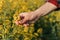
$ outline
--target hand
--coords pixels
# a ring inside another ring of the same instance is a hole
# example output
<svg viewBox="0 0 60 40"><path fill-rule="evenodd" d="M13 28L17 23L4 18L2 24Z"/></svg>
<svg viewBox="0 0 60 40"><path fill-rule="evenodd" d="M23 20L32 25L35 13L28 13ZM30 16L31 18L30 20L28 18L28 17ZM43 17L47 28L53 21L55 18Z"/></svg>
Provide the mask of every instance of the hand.
<svg viewBox="0 0 60 40"><path fill-rule="evenodd" d="M46 15L47 14L51 11L57 8L56 6L51 4L50 2L46 2L46 3L33 12L27 13L22 13L19 15L21 19L20 21L16 21L16 24L19 25L20 24L25 25L29 25L31 23L37 22L35 21L38 20L39 17L42 16Z"/></svg>
<svg viewBox="0 0 60 40"><path fill-rule="evenodd" d="M27 26L32 23L35 23L37 19L38 21L39 17L35 12L31 12L29 13L20 13L19 15L21 19L21 20L18 21L18 19L15 23L18 25L21 25L19 24L26 26Z"/></svg>

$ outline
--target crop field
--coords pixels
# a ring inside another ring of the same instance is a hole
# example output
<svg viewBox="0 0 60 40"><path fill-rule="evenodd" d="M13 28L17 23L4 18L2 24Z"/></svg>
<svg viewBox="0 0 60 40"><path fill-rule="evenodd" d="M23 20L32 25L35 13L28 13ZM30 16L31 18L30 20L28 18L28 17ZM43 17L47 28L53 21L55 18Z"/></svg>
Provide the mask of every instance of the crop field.
<svg viewBox="0 0 60 40"><path fill-rule="evenodd" d="M0 0L0 40L60 40L60 10L59 9L53 10L55 11L50 12L50 14L40 17L39 21L38 19L36 23L32 24L31 23L28 27L24 27L23 25L17 25L16 26L15 21L21 19L17 16L21 13L24 12L29 12L34 11L44 4L45 2L45 0L37 0L39 1L35 0Z"/></svg>

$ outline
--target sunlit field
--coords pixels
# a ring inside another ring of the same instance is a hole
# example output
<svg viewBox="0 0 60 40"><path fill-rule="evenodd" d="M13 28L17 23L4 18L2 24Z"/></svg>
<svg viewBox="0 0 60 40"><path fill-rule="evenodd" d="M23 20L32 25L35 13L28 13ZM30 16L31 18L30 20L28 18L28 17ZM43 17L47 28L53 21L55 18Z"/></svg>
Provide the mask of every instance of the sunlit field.
<svg viewBox="0 0 60 40"><path fill-rule="evenodd" d="M60 38L60 10L58 9L51 12L50 13L50 14L40 17L39 21L38 19L36 23L32 24L31 23L28 27L24 27L23 25L16 25L15 22L16 20L20 20L20 17L18 17L19 14L25 12L29 12L34 11L44 4L45 2L45 0L0 0L0 40L59 40Z"/></svg>

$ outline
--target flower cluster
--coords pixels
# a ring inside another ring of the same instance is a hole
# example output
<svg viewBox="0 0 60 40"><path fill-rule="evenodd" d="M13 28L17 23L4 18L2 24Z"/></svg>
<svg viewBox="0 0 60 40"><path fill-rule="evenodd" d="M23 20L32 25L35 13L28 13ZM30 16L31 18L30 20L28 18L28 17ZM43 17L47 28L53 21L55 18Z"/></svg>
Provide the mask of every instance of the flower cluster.
<svg viewBox="0 0 60 40"><path fill-rule="evenodd" d="M37 21L35 24L31 24L28 27L25 27L23 25L17 25L15 23L15 21L20 19L20 17L17 16L21 13L23 12L30 12L35 10L45 3L45 0L39 0L37 1L37 0L0 0L0 40L41 40L41 37L43 37L45 33L46 34L46 33L55 33L55 31L54 30L55 28L54 27L56 26L59 27L60 26L60 23L59 23L60 18L59 18L60 16L59 15L60 14L60 10L57 11L54 11L49 14L49 15L47 15L41 18L40 18L40 20ZM53 27L54 29L53 30L51 28ZM52 30L52 31L51 30Z"/></svg>

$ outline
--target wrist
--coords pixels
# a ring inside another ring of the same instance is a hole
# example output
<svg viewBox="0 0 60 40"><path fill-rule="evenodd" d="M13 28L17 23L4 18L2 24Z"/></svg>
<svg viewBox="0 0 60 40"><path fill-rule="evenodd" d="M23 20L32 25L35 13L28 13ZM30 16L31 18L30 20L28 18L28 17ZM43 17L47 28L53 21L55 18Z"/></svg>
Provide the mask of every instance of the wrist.
<svg viewBox="0 0 60 40"><path fill-rule="evenodd" d="M49 2L46 3L39 8L35 11L35 14L39 16L43 16L47 14L57 8L56 6Z"/></svg>
<svg viewBox="0 0 60 40"><path fill-rule="evenodd" d="M38 9L34 11L35 15L40 17L40 15L41 17L43 13L44 13L42 9L44 9L40 7L39 9L38 7Z"/></svg>

